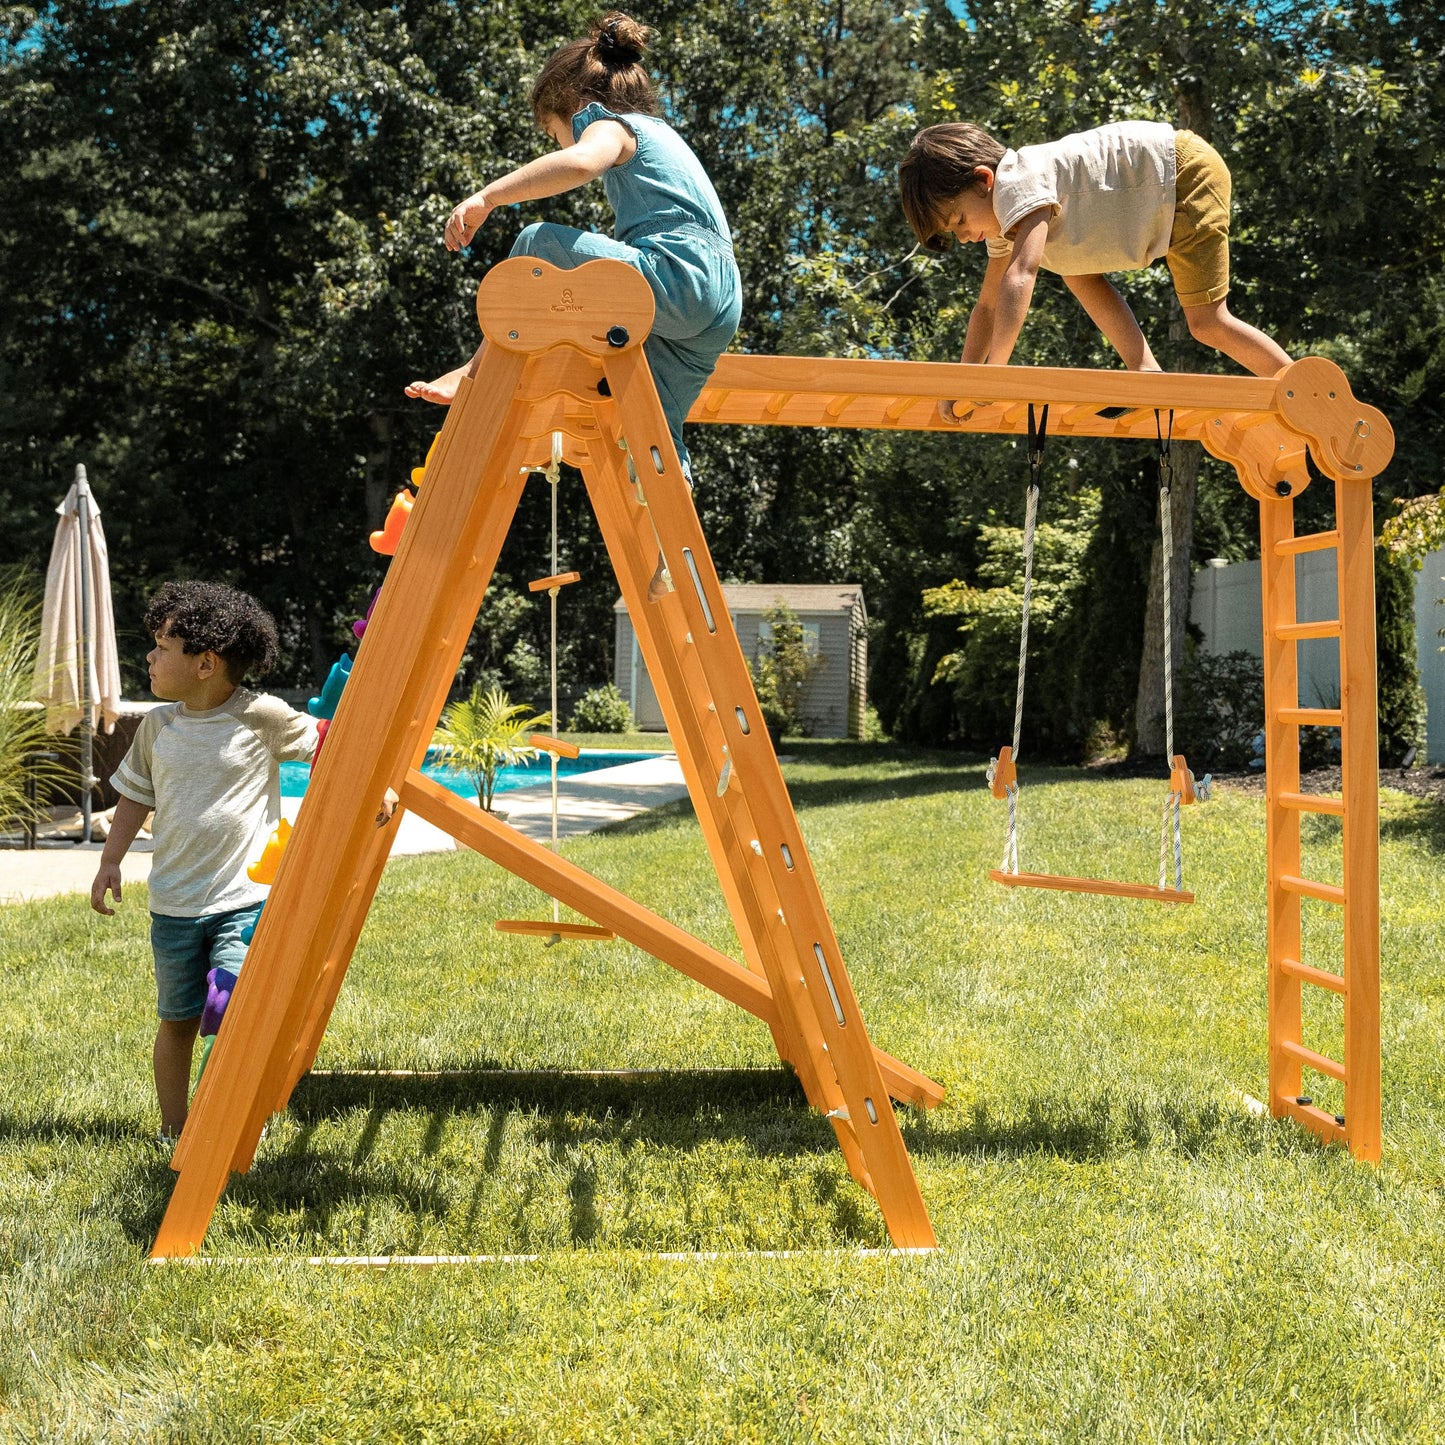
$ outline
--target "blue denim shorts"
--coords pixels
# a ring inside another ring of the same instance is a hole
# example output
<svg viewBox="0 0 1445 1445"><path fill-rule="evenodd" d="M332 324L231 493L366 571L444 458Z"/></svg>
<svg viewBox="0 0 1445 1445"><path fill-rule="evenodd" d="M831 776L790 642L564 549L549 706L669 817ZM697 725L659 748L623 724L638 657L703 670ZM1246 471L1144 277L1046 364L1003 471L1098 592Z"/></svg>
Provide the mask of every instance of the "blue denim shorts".
<svg viewBox="0 0 1445 1445"><path fill-rule="evenodd" d="M258 904L245 908L193 918L151 914L151 937L156 975L159 1018L172 1022L200 1018L207 998L207 972L220 965L234 973L239 972L247 947L241 938L242 929L254 924L262 905Z"/></svg>

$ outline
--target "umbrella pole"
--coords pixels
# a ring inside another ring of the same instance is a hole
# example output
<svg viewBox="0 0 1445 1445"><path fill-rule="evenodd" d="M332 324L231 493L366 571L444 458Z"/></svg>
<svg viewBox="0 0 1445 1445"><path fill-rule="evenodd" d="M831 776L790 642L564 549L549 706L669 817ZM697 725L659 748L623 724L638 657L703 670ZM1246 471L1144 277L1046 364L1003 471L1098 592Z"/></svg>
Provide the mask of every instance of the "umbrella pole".
<svg viewBox="0 0 1445 1445"><path fill-rule="evenodd" d="M77 463L75 480L78 491L78 512L82 626L82 649L80 675L81 740L80 759L80 803L82 819L81 843L86 844L92 842L93 744L90 686L94 624L94 604L89 556L91 498L85 466Z"/></svg>

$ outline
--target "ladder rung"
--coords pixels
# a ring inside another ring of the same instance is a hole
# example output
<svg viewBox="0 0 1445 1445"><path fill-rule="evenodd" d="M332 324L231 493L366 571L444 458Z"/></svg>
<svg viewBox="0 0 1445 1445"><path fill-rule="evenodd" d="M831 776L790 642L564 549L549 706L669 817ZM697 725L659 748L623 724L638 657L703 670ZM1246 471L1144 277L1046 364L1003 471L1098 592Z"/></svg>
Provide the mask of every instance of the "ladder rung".
<svg viewBox="0 0 1445 1445"><path fill-rule="evenodd" d="M1342 709L1296 707L1279 709L1275 714L1276 719L1282 723L1304 726L1342 727Z"/></svg>
<svg viewBox="0 0 1445 1445"><path fill-rule="evenodd" d="M1298 960L1282 958L1279 965L1281 971L1287 975L1343 995L1347 993L1345 981L1342 976L1304 964Z"/></svg>
<svg viewBox="0 0 1445 1445"><path fill-rule="evenodd" d="M1277 801L1280 806L1298 811L1338 815L1342 816L1344 812L1344 802L1343 798L1313 794L1290 792L1280 793Z"/></svg>
<svg viewBox="0 0 1445 1445"><path fill-rule="evenodd" d="M531 733L527 739L527 743L534 748L571 759L575 759L581 754L579 745L560 739L539 733Z"/></svg>
<svg viewBox="0 0 1445 1445"><path fill-rule="evenodd" d="M1346 1071L1344 1065L1314 1051L1299 1043L1284 1039L1280 1046L1283 1051L1317 1073L1323 1074L1342 1082L1346 1082Z"/></svg>
<svg viewBox="0 0 1445 1445"><path fill-rule="evenodd" d="M1283 556L1322 550L1338 546L1340 538L1337 529L1324 532L1293 537L1275 543L1274 549L1277 555Z"/></svg>
<svg viewBox="0 0 1445 1445"><path fill-rule="evenodd" d="M495 931L528 936L555 936L560 939L589 940L605 941L617 937L611 930L594 925L538 920L497 920L494 924Z"/></svg>
<svg viewBox="0 0 1445 1445"><path fill-rule="evenodd" d="M1339 637L1341 630L1339 618L1327 620L1277 625L1273 630L1276 637L1282 640L1299 640L1319 638Z"/></svg>
<svg viewBox="0 0 1445 1445"><path fill-rule="evenodd" d="M1292 875L1281 875L1279 883L1287 891L1340 905L1345 904L1345 892L1343 888Z"/></svg>
<svg viewBox="0 0 1445 1445"><path fill-rule="evenodd" d="M1343 1143L1346 1139L1346 1130L1337 1117L1311 1104L1300 1104L1297 1100L1286 1097L1282 1101L1284 1113L1319 1136L1324 1142Z"/></svg>
<svg viewBox="0 0 1445 1445"><path fill-rule="evenodd" d="M1011 873L998 869L991 869L989 875L992 880L1010 887L1028 887L1143 899L1171 903L1192 903L1195 895L1191 892L1111 880L1023 872Z"/></svg>
<svg viewBox="0 0 1445 1445"><path fill-rule="evenodd" d="M534 580L528 583L528 590L535 593L575 583L581 581L580 572L572 571Z"/></svg>

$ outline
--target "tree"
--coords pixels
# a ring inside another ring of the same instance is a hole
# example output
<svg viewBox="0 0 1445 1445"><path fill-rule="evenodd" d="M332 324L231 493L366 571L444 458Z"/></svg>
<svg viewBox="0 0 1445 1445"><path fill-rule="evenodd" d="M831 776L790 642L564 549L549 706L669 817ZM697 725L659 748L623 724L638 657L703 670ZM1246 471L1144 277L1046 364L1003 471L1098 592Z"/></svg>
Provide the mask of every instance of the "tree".
<svg viewBox="0 0 1445 1445"><path fill-rule="evenodd" d="M500 687L484 688L475 684L467 697L447 706L431 740L437 761L469 776L477 789L479 806L490 813L498 775L504 767L515 766L537 755L538 749L530 743L530 733L553 724L549 713L532 716L526 704L514 704Z"/></svg>
<svg viewBox="0 0 1445 1445"><path fill-rule="evenodd" d="M779 735L807 733L808 729L804 714L804 702L809 683L825 665L826 660L809 641L807 634L795 611L784 603L778 603L763 612L764 623L768 631L752 664L753 681L765 724Z"/></svg>

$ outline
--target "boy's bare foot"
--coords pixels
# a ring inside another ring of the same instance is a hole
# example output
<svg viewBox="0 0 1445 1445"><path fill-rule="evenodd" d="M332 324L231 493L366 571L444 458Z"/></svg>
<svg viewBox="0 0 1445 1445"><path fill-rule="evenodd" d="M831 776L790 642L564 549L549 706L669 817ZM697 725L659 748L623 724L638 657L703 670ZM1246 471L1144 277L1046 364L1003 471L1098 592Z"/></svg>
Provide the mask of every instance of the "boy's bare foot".
<svg viewBox="0 0 1445 1445"><path fill-rule="evenodd" d="M457 368L430 382L416 380L405 387L405 394L416 399L421 399L440 405L449 405L454 399L461 379L468 374L469 364Z"/></svg>
<svg viewBox="0 0 1445 1445"><path fill-rule="evenodd" d="M650 580L648 588L648 602L657 602L667 595L672 589L670 576L666 568L663 557L659 554L656 570Z"/></svg>

